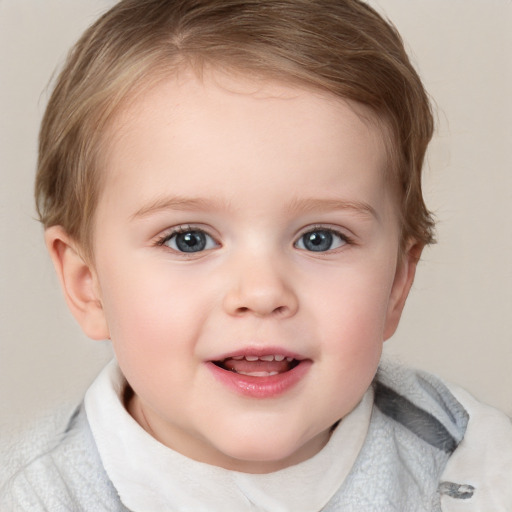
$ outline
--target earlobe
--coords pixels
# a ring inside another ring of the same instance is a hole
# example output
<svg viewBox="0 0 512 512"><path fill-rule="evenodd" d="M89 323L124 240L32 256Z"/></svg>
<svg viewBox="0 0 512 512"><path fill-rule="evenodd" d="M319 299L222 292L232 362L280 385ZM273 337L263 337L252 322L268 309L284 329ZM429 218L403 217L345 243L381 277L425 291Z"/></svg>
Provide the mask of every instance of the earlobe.
<svg viewBox="0 0 512 512"><path fill-rule="evenodd" d="M91 338L97 340L107 339L110 335L102 305L99 287L95 271L91 264L87 263L80 253L75 242L61 226L53 226L46 229L45 234L45 239L47 247L59 278L68 307L86 335Z"/></svg>
<svg viewBox="0 0 512 512"><path fill-rule="evenodd" d="M392 289L389 300L386 324L384 332L384 340L389 339L395 332L398 326L402 312L414 280L417 264L420 258L424 246L414 241L408 243L404 252L398 263Z"/></svg>

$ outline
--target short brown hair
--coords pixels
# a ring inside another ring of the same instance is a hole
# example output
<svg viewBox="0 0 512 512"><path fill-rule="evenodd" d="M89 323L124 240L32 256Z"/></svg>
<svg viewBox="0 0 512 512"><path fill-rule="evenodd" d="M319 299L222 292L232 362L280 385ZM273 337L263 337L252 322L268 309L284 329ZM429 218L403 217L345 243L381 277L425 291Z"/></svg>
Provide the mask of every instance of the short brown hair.
<svg viewBox="0 0 512 512"><path fill-rule="evenodd" d="M403 43L396 29L365 3L354 0L122 0L87 30L72 50L58 79L42 122L36 183L36 202L39 216L45 227L60 224L87 252L90 248L92 223L100 189L99 159L109 124L126 97L160 77L168 76L180 65L209 65L222 66L324 90L346 99L362 103L384 121L391 135L390 164L392 175L399 187L402 241L412 238L424 245L433 242L433 220L424 203L421 186L421 173L425 152L433 132L433 120L428 96L404 49Z"/></svg>

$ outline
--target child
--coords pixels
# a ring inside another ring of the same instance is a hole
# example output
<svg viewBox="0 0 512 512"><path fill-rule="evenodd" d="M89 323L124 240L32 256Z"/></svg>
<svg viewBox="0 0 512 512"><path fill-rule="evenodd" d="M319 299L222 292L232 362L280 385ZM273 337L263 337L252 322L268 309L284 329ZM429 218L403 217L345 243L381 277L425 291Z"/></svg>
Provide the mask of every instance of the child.
<svg viewBox="0 0 512 512"><path fill-rule="evenodd" d="M429 101L394 29L365 4L355 0L315 2L308 0L245 1L181 0L123 0L91 27L75 47L58 81L42 124L36 197L48 247L72 313L91 339L111 339L116 357L93 384L60 438L13 477L5 490L1 510L216 511L392 511L511 510L512 434L508 419L431 376L380 362L382 345L396 330L423 247L433 241L433 222L421 196L421 166L433 130Z"/></svg>

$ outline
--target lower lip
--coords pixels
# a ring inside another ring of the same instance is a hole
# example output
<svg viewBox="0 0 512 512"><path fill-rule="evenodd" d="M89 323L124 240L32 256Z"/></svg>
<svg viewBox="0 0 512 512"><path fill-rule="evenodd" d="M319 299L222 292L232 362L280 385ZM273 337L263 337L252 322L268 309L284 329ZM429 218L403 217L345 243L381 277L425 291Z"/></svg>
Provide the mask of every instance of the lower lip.
<svg viewBox="0 0 512 512"><path fill-rule="evenodd" d="M312 362L308 360L303 360L296 367L286 372L266 377L257 377L240 374L220 368L212 362L205 363L217 380L230 389L241 395L252 398L263 399L276 397L285 393L290 390L302 380L310 369Z"/></svg>

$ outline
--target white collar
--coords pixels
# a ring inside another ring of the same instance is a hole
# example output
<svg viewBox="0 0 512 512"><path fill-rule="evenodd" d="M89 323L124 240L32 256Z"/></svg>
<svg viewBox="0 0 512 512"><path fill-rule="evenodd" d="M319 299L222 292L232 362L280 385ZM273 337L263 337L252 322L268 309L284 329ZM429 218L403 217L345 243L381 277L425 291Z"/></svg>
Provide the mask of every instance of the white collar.
<svg viewBox="0 0 512 512"><path fill-rule="evenodd" d="M340 422L326 446L312 458L301 463L270 474L250 474L231 471L192 460L165 446L148 434L127 412L122 403L125 381L116 361L112 361L100 374L85 395L85 407L88 420L104 467L125 506L134 512L205 511L239 512L248 511L295 512L321 510L340 487L349 473L364 442L368 429L373 401L373 393L371 389L366 393L358 406Z"/></svg>

